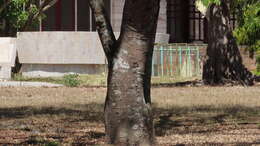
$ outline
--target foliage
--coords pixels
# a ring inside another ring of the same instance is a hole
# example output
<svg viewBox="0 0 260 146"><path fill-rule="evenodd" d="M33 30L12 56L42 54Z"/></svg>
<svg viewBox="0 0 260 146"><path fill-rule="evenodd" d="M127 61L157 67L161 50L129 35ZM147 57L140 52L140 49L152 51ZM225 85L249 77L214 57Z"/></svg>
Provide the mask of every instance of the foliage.
<svg viewBox="0 0 260 146"><path fill-rule="evenodd" d="M219 5L220 5L221 1L222 0L198 0L196 1L201 1L202 3L203 5L204 3L204 6L208 7L209 5L213 3Z"/></svg>
<svg viewBox="0 0 260 146"><path fill-rule="evenodd" d="M238 18L237 16L238 27L234 30L234 34L237 39L238 43L244 45L249 45L250 47L249 46L250 51L256 51L260 49L260 5L259 0L234 0L230 1L218 0L197 0L197 2L202 2L200 3L207 7L212 3L219 4L222 2L230 3L230 5L231 11L236 12L239 16Z"/></svg>
<svg viewBox="0 0 260 146"><path fill-rule="evenodd" d="M238 28L235 29L234 34L237 39L239 44L248 45L250 46L250 50L255 51L257 51L260 47L260 4L258 0L234 0L230 1L218 0L197 0L197 2L202 2L200 3L207 7L212 3L219 4L222 2L229 2L231 7L231 11L237 11L239 16L240 17L237 17L238 24Z"/></svg>
<svg viewBox="0 0 260 146"><path fill-rule="evenodd" d="M256 52L256 60L258 65L257 69L259 73L260 71L260 4L259 2L251 3L253 2L242 5L243 4L238 5L238 7L242 7L241 12L241 17L239 17L238 21L239 26L234 30L234 35L237 39L238 43L242 45L247 45L249 46L248 49L250 52Z"/></svg>
<svg viewBox="0 0 260 146"><path fill-rule="evenodd" d="M52 142L48 142L43 146L57 146L62 145L60 143L55 141L50 141Z"/></svg>
<svg viewBox="0 0 260 146"><path fill-rule="evenodd" d="M79 75L77 74L67 74L69 75L64 75L63 79L64 81L64 85L70 87L76 87L80 85Z"/></svg>
<svg viewBox="0 0 260 146"><path fill-rule="evenodd" d="M209 6L209 5L214 3L215 4L220 5L221 1L222 0L196 0L195 4L197 9L205 16L206 14L207 9Z"/></svg>
<svg viewBox="0 0 260 146"><path fill-rule="evenodd" d="M6 18L7 19L8 19L13 26L13 27L18 29L25 25L26 21L29 17L30 14L36 14L38 10L36 5L32 3L30 5L28 8L25 8L26 4L30 2L27 0L12 0L12 1L7 9Z"/></svg>
<svg viewBox="0 0 260 146"><path fill-rule="evenodd" d="M259 72L255 70L256 71L252 71L253 74L257 76L260 76L260 72Z"/></svg>
<svg viewBox="0 0 260 146"><path fill-rule="evenodd" d="M23 31L27 29L29 28L27 27L33 27L38 25L39 19L43 19L46 16L42 13L52 6L58 1L56 0L42 0L40 5L40 0L1 0L0 3L0 32L9 32L5 35L13 35L18 31Z"/></svg>
<svg viewBox="0 0 260 146"><path fill-rule="evenodd" d="M31 1L27 0L10 0L10 2L3 12L1 13L0 14L1 19L2 19L6 22L4 23L8 23L12 29L18 30L22 28L26 23L29 18L30 15L35 15L39 10L37 7L36 3L31 3ZM2 29L5 29L5 27L2 27ZM3 4L3 1L0 3ZM34 23L36 22L35 20ZM35 0L34 2L36 2Z"/></svg>
<svg viewBox="0 0 260 146"><path fill-rule="evenodd" d="M256 0L236 0L240 2L235 5L239 13L238 26L234 31L234 35L240 45L247 45L249 51L256 54L256 62L257 64L256 75L260 74L260 3Z"/></svg>

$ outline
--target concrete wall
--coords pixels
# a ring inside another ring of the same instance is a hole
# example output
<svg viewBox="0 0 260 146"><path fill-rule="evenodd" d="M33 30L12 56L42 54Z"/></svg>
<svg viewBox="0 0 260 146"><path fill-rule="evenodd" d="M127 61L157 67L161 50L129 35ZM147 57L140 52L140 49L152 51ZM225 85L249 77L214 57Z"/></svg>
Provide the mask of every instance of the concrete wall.
<svg viewBox="0 0 260 146"><path fill-rule="evenodd" d="M104 68L99 67L105 64L105 56L103 52L101 43L96 32L52 32L24 32L18 33L17 38L17 44L19 60L22 65L21 71L24 76L37 77L41 77L62 76L67 73L91 74L102 73Z"/></svg>
<svg viewBox="0 0 260 146"><path fill-rule="evenodd" d="M31 32L18 33L18 39L12 38L0 38L0 79L9 79L11 76L11 69L14 65L16 53L16 46L18 46L18 54L22 67L21 71L23 75L27 76L36 77L45 77L62 76L67 73L92 74L97 74L105 72L106 67L105 63L105 59L99 39L96 32L43 32L39 33ZM251 70L256 69L255 60L248 57L248 53L241 47L241 52L245 66ZM157 34L157 43L167 42L168 35L164 34ZM206 47L200 50L202 57L204 57L206 52ZM89 38L90 37L92 41L85 40L85 38ZM120 35L116 32L116 36Z"/></svg>
<svg viewBox="0 0 260 146"><path fill-rule="evenodd" d="M0 65L4 65L13 66L15 62L16 49L15 45L16 47L16 38L3 37L3 38L0 37Z"/></svg>
<svg viewBox="0 0 260 146"><path fill-rule="evenodd" d="M14 65L15 64L16 50L16 39L14 38L1 38L0 36L0 79L10 79L11 77L11 69Z"/></svg>
<svg viewBox="0 0 260 146"><path fill-rule="evenodd" d="M19 57L20 62L24 64L105 64L105 58L100 41L96 32L56 32L52 31L50 32L24 32L18 33L17 38L17 45Z"/></svg>
<svg viewBox="0 0 260 146"><path fill-rule="evenodd" d="M24 32L18 33L17 38L17 44L19 59L19 61L23 64L22 69L23 74L27 76L60 76L66 73L86 73L90 74L99 73L104 70L105 58L102 47L97 32L57 32L53 31L51 32ZM161 0L157 31L156 39L156 43L168 43L169 39L169 35L167 33L167 5L166 0ZM125 0L111 0L111 20L112 26L115 32L120 32L124 4ZM120 33L115 33L116 37L118 37ZM103 66L101 70L100 67L92 67L94 66ZM91 67L85 67L90 65Z"/></svg>
<svg viewBox="0 0 260 146"><path fill-rule="evenodd" d="M37 77L62 76L67 73L91 74L95 74L104 72L105 66L105 56L97 32L58 32L50 31L48 32L22 32L18 33L17 38L17 44L19 60L22 65L22 74L26 76ZM167 43L169 38L167 34L158 33L156 39L157 43ZM118 37L120 33L115 33L116 37Z"/></svg>

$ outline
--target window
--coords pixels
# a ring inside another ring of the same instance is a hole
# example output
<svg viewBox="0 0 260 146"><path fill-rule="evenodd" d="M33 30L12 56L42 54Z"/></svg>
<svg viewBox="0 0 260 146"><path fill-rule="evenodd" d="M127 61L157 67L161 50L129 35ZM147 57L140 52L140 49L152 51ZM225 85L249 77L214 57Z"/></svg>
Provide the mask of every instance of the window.
<svg viewBox="0 0 260 146"><path fill-rule="evenodd" d="M95 22L90 8L87 0L59 0L54 6L49 9L45 13L47 17L41 22L41 26L40 30L47 31L95 31ZM105 6L110 18L110 0L106 0L105 2Z"/></svg>
<svg viewBox="0 0 260 146"><path fill-rule="evenodd" d="M208 28L203 26L206 24L207 19L202 17L204 16L196 9L195 3L195 0L190 0L189 3L189 31L190 29L189 38L189 42L203 42L205 40L205 36Z"/></svg>
<svg viewBox="0 0 260 146"><path fill-rule="evenodd" d="M206 18L204 18L202 14L196 9L195 4L195 0L167 0L167 33L170 34L170 43L190 43L194 42L199 43L207 43L208 30L208 23ZM234 29L236 25L236 20L235 13L231 15L230 24L231 24L231 28Z"/></svg>
<svg viewBox="0 0 260 146"><path fill-rule="evenodd" d="M188 38L189 32L187 28L189 27L188 24L188 1L190 0L167 0L167 33L170 34L170 42L173 43L180 43L187 42Z"/></svg>

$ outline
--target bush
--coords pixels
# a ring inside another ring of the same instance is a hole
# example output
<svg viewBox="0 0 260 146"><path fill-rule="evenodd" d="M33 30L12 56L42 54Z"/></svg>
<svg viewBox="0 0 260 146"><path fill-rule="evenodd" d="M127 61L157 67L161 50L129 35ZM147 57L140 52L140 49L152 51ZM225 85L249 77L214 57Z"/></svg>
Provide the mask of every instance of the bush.
<svg viewBox="0 0 260 146"><path fill-rule="evenodd" d="M240 15L238 21L239 26L235 29L233 33L237 40L239 44L244 45L248 45L249 47L249 51L254 52L256 52L260 50L260 3L259 3L256 1L255 1L251 3L247 3L240 7L242 7L241 17Z"/></svg>
<svg viewBox="0 0 260 146"><path fill-rule="evenodd" d="M64 84L65 86L72 87L76 87L80 85L79 75L77 74L67 74L69 75L65 75L63 76Z"/></svg>

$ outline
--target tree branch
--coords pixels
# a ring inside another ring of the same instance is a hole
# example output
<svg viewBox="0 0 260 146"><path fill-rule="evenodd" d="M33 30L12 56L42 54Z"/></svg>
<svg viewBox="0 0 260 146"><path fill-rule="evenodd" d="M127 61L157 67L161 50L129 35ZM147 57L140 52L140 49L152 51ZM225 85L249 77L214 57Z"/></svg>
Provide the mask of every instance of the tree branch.
<svg viewBox="0 0 260 146"><path fill-rule="evenodd" d="M45 11L47 10L54 5L55 5L58 0L53 0L49 1L47 0L43 0L39 7L39 9L37 13L35 14L31 13L29 16L29 17L24 25L21 29L21 31L23 31L27 29L28 27L33 21L34 20L38 18L40 14L41 14Z"/></svg>
<svg viewBox="0 0 260 146"><path fill-rule="evenodd" d="M107 16L107 14L105 10L104 1L105 0L90 0L89 2L92 10L93 11L96 23L96 27L102 44L104 51L108 60L109 61L113 56L116 50L115 49L116 39L110 22Z"/></svg>
<svg viewBox="0 0 260 146"><path fill-rule="evenodd" d="M58 0L52 0L48 2L46 2L46 0L40 5L40 7L38 13L36 13L33 17L33 19L36 19L39 15L47 10L57 3Z"/></svg>

